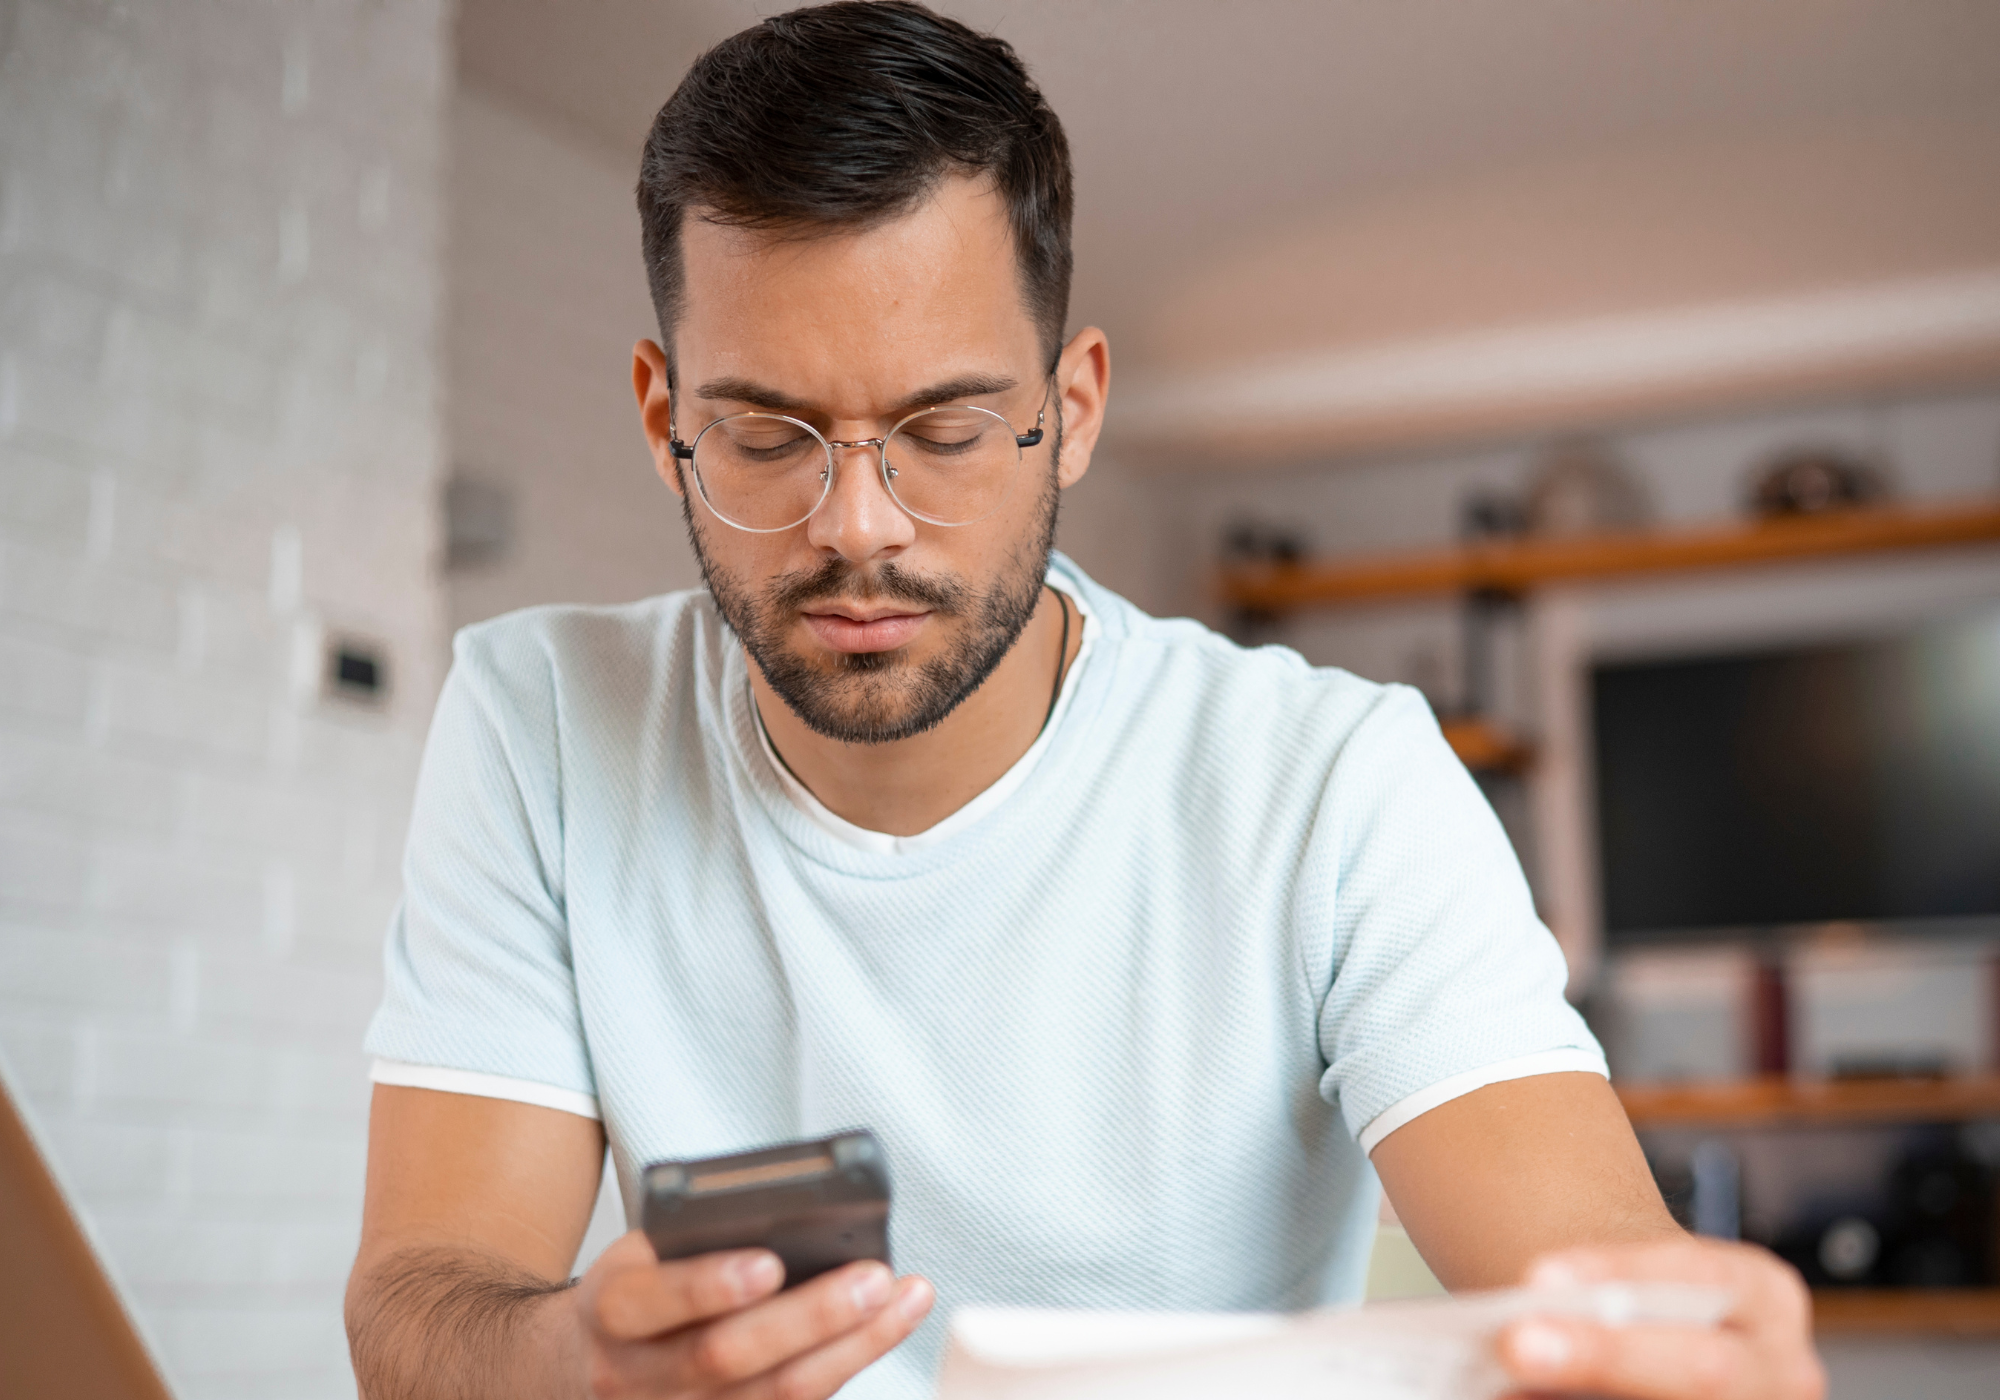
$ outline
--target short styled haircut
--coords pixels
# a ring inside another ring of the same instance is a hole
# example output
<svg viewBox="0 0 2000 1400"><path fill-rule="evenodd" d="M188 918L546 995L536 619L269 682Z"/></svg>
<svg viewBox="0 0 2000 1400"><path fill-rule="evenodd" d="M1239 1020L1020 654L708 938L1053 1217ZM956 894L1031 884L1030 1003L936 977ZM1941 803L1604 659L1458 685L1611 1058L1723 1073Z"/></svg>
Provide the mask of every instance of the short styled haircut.
<svg viewBox="0 0 2000 1400"><path fill-rule="evenodd" d="M788 237L871 227L911 210L944 179L955 174L990 177L1008 210L1023 298L1051 367L1063 341L1071 276L1072 175L1063 127L1010 45L907 0L840 0L776 15L719 43L696 61L653 122L642 158L637 194L649 284L669 361L684 294L682 227L686 215Z"/></svg>

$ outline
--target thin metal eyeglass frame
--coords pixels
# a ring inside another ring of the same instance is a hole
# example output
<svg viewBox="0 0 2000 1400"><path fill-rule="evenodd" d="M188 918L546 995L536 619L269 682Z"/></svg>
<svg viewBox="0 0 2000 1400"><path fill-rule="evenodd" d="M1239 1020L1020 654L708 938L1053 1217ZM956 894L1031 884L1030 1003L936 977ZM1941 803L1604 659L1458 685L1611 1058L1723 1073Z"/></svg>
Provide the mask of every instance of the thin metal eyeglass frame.
<svg viewBox="0 0 2000 1400"><path fill-rule="evenodd" d="M749 533L778 533L799 527L817 513L831 493L837 465L833 449L875 448L878 471L888 496L906 514L915 520L945 528L956 528L977 523L991 516L1002 502L998 502L984 514L967 521L945 521L918 512L903 501L894 488L895 469L887 463L886 446L901 428L924 415L950 409L968 410L988 414L1013 430L1002 413L968 404L938 404L916 409L892 426L883 437L849 441L827 439L808 423L789 415L752 411L727 415L705 424L692 443L682 443L670 425L669 449L674 458L689 462L699 496L712 515L732 528ZM755 527L742 524L722 513L711 501L693 460L701 437L720 424L744 418L766 418L791 423L810 433L826 450L826 464L821 495L804 515L788 524L775 527ZM1035 428L1026 433L1013 434L1018 450L1024 451L1042 443L1049 393L1055 377L1053 368L1046 378L1044 396L1038 408Z"/></svg>

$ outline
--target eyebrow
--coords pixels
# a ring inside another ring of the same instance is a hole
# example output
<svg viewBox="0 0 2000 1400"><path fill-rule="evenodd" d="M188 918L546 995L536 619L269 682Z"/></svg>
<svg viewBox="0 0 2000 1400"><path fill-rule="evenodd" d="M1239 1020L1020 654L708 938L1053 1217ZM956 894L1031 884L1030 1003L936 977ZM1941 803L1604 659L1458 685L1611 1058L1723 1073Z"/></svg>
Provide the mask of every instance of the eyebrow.
<svg viewBox="0 0 2000 1400"><path fill-rule="evenodd" d="M894 417L922 408L980 396L1001 394L1018 387L1021 381L1011 376L972 372L923 387L890 408L885 416ZM695 391L698 398L748 404L755 409L791 414L801 414L815 410L815 405L777 389L740 377L726 376L701 383Z"/></svg>

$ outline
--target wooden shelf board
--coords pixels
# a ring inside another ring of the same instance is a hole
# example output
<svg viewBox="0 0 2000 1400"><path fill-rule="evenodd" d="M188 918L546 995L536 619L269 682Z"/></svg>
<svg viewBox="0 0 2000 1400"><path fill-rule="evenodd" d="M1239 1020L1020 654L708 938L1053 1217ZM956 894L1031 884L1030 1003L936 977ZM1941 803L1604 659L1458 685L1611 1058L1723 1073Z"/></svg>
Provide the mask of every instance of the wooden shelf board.
<svg viewBox="0 0 2000 1400"><path fill-rule="evenodd" d="M1477 590L1519 594L1544 583L1738 567L1862 553L2000 542L2000 502L1982 501L1975 504L1932 508L1878 507L1674 532L1636 532L1565 538L1531 539L1315 564L1240 566L1223 571L1221 596L1234 607L1271 614L1307 607Z"/></svg>
<svg viewBox="0 0 2000 1400"><path fill-rule="evenodd" d="M1815 1331L1821 1335L1889 1334L1976 1337L2000 1336L2000 1289L1982 1289L1831 1289L1815 1291L1813 1298Z"/></svg>
<svg viewBox="0 0 2000 1400"><path fill-rule="evenodd" d="M1533 765L1535 754L1533 746L1516 738L1490 720L1474 717L1455 717L1441 720L1441 729L1448 744L1469 770L1478 773L1515 775L1523 772Z"/></svg>
<svg viewBox="0 0 2000 1400"><path fill-rule="evenodd" d="M1948 1121L2000 1116L2000 1075L1936 1079L1889 1079L1812 1082L1770 1077L1737 1082L1618 1086L1619 1095L1635 1127L1697 1126L1761 1126Z"/></svg>

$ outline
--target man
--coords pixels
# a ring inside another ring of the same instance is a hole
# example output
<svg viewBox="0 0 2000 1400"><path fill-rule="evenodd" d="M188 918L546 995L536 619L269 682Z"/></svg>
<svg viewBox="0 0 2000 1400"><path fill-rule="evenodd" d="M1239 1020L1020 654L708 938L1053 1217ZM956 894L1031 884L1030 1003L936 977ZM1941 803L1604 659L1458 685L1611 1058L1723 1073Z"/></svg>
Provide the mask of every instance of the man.
<svg viewBox="0 0 2000 1400"><path fill-rule="evenodd" d="M708 589L613 609L535 609L463 632L425 756L379 1018L365 1234L348 1296L355 1365L368 1396L728 1396L923 1395L933 1382L945 1307L972 1302L1205 1309L1293 1308L1359 1296L1382 1182L1438 1277L1455 1289L1554 1279L1666 1278L1724 1284L1737 1301L1721 1332L1528 1322L1502 1341L1523 1388L1646 1397L1815 1397L1821 1388L1797 1279L1759 1251L1684 1237L1665 1212L1498 826L1415 695L1141 614L1051 552L1059 493L1085 473L1107 403L1108 346L1095 328L1065 338L1071 186L1063 132L1009 49L913 4L835 4L772 18L702 57L660 114L646 148L638 196L662 340L636 346L633 384L660 475L680 495ZM890 1154L899 1278L862 1263L781 1293L777 1260L758 1250L661 1265L632 1233L568 1286L608 1141L627 1197L647 1160L716 1154L865 1124Z"/></svg>

